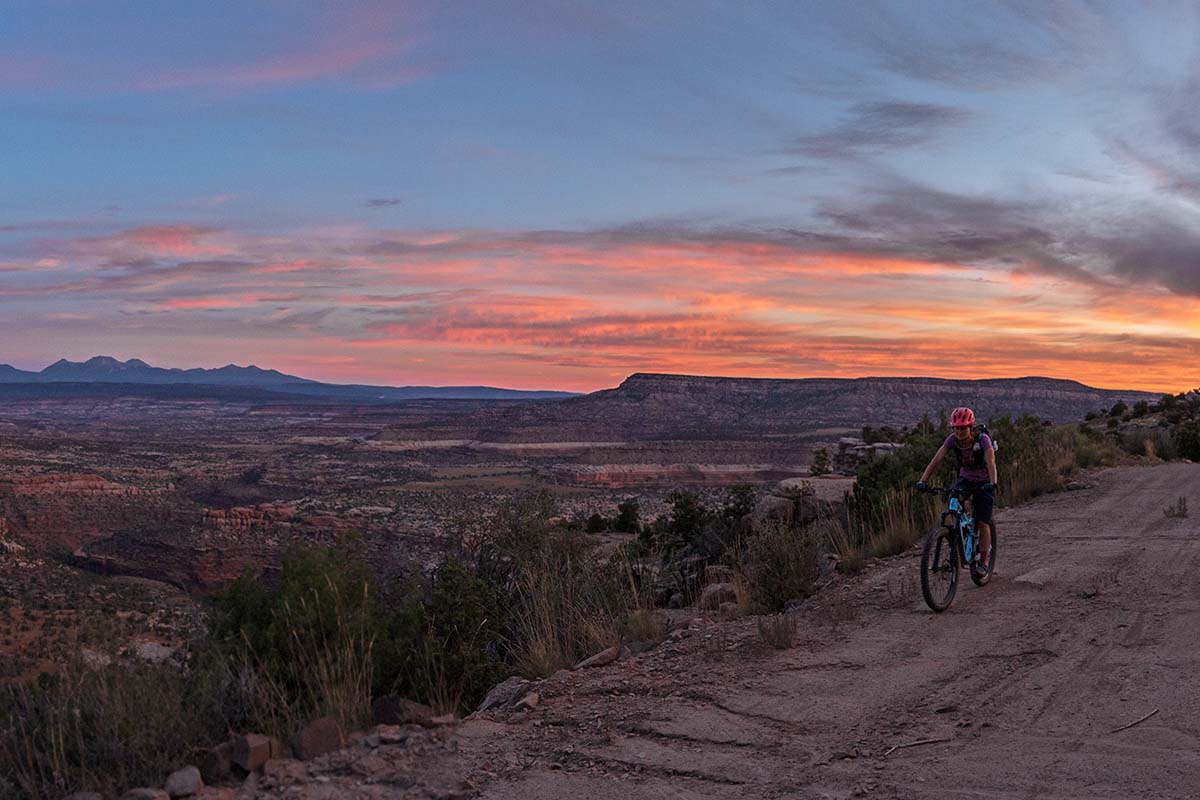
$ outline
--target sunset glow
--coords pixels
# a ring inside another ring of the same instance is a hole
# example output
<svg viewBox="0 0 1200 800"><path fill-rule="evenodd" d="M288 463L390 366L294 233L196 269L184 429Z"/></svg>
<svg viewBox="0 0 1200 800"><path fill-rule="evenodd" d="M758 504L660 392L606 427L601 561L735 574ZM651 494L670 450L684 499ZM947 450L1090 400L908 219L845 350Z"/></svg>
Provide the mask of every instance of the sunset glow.
<svg viewBox="0 0 1200 800"><path fill-rule="evenodd" d="M1200 114L1187 98L1195 45L1175 38L1171 26L1063 5L1050 43L1020 33L1045 21L1009 10L983 20L934 4L909 17L896 5L886 47L865 21L839 18L833 5L804 19L765 7L730 24L739 44L714 49L716 8L681 21L604 4L586 15L493 9L467 21L440 5L369 3L308 8L281 6L173 16L168 5L137 21L97 6L58 49L48 19L5 44L0 93L14 110L0 145L23 156L0 199L0 362L29 369L100 353L182 367L249 363L328 381L391 384L469 384L586 390L610 387L635 371L769 377L901 375L1070 378L1097 386L1176 391L1200 385L1200 176L1195 171ZM194 31L195 45L129 55L135 23L151 32ZM962 56L989 28L1012 33L1009 59ZM1095 53L1100 44L1139 71L1140 81L1120 83ZM727 74L709 74L693 52L725 52Z"/></svg>

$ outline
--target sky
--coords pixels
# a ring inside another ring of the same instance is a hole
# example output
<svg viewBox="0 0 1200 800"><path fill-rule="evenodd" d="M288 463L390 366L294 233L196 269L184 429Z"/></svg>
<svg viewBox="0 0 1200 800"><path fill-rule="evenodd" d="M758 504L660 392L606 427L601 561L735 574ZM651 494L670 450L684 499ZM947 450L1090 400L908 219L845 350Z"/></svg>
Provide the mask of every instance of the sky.
<svg viewBox="0 0 1200 800"><path fill-rule="evenodd" d="M0 2L0 362L27 369L103 354L181 368L253 363L319 380L397 385L482 385L586 391L614 386L633 371L768 377L916 375L975 378L1044 375L1110 387L1179 391L1200 385L1200 40L1196 3L1008 2L544 2L80 2Z"/></svg>

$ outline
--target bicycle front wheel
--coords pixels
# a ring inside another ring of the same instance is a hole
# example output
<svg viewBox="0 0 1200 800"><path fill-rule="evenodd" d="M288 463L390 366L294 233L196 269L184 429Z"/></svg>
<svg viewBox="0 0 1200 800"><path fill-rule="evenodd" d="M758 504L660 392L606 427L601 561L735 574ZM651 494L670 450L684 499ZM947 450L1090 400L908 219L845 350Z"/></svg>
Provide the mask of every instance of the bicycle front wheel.
<svg viewBox="0 0 1200 800"><path fill-rule="evenodd" d="M956 592L958 580L958 542L954 531L944 527L939 527L932 530L926 540L922 551L920 580L923 597L928 606L936 612L944 611L951 604Z"/></svg>
<svg viewBox="0 0 1200 800"><path fill-rule="evenodd" d="M989 580L994 570L996 560L997 546L997 539L996 528L993 522L991 527L990 550L986 564L971 564L971 573L972 581L978 586L984 586Z"/></svg>

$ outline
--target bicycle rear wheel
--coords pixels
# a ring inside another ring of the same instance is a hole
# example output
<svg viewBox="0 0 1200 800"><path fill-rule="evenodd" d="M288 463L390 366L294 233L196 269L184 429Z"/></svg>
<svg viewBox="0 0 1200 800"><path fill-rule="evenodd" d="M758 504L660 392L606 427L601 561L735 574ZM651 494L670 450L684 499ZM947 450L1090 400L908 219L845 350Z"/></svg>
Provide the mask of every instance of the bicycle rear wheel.
<svg viewBox="0 0 1200 800"><path fill-rule="evenodd" d="M986 565L971 564L971 577L973 582L978 586L984 586L990 579L993 573L996 561L997 545L997 537L995 525L993 522L991 533L990 550ZM985 566L985 569L980 569L980 566Z"/></svg>
<svg viewBox="0 0 1200 800"><path fill-rule="evenodd" d="M945 527L936 527L929 533L924 545L921 560L921 572L920 576L922 593L925 601L932 610L940 612L949 607L955 595L958 581L958 542L955 532Z"/></svg>

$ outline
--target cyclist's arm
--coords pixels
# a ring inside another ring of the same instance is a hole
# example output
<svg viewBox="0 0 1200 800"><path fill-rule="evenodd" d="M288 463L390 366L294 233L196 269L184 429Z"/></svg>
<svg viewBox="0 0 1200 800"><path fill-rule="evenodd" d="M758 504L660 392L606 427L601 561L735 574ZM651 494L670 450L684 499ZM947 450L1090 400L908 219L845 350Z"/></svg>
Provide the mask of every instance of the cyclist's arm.
<svg viewBox="0 0 1200 800"><path fill-rule="evenodd" d="M944 444L938 450L929 464L923 473L920 480L922 482L927 482L929 478L937 469L948 453L948 449ZM991 469L994 471L994 461Z"/></svg>
<svg viewBox="0 0 1200 800"><path fill-rule="evenodd" d="M994 451L990 448L984 448L984 454L985 462L989 475L989 479L992 484L998 484L998 477L997 468Z"/></svg>

